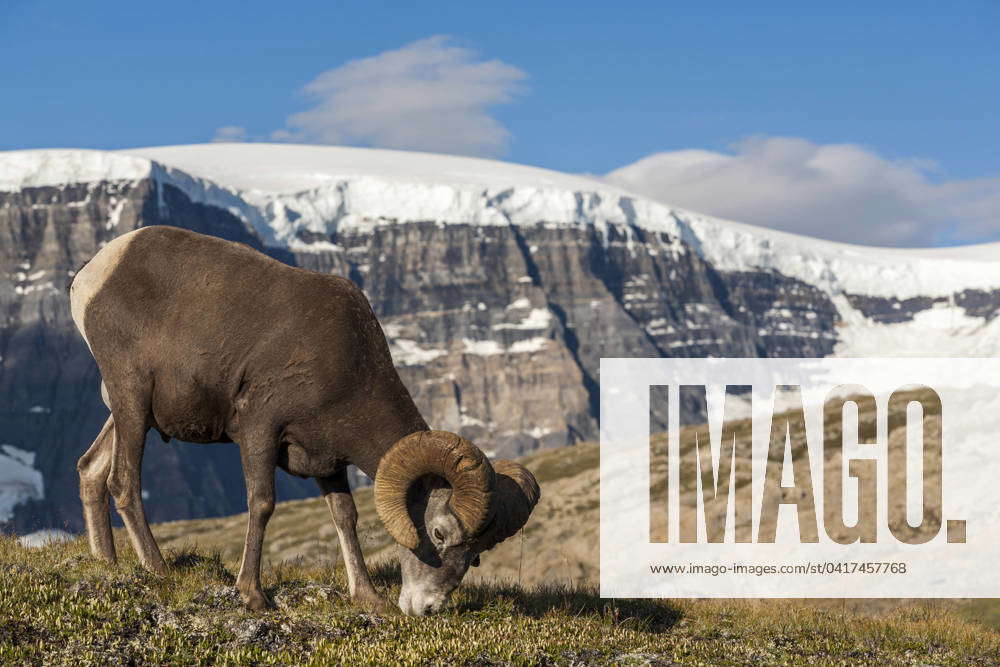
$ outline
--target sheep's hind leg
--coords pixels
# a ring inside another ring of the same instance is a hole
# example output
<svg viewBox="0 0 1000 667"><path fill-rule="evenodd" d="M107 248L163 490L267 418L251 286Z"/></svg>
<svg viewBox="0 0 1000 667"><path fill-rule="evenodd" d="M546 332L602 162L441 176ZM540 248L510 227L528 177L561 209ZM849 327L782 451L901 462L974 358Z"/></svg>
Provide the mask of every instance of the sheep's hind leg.
<svg viewBox="0 0 1000 667"><path fill-rule="evenodd" d="M141 495L141 468L147 430L145 412L134 411L126 412L120 407L115 413L115 432L112 462L108 485L133 547L141 562L147 569L158 574L166 574L166 565L149 527Z"/></svg>
<svg viewBox="0 0 1000 667"><path fill-rule="evenodd" d="M80 496L83 507L84 520L91 551L94 557L113 563L116 561L116 552L110 520L109 495L107 484L112 462L114 442L114 417L109 417L92 445L79 460L77 465L80 481Z"/></svg>
<svg viewBox="0 0 1000 667"><path fill-rule="evenodd" d="M347 576L349 596L358 604L385 613L395 613L399 609L377 593L365 563L356 530L358 513L351 493L346 468L330 478L317 478L337 530Z"/></svg>
<svg viewBox="0 0 1000 667"><path fill-rule="evenodd" d="M266 526L274 510L275 500L274 478L277 456L277 442L274 438L258 437L240 443L241 454L247 491L248 521L242 560L236 584L242 598L249 608L255 611L261 611L275 606L262 590L260 576L261 555Z"/></svg>

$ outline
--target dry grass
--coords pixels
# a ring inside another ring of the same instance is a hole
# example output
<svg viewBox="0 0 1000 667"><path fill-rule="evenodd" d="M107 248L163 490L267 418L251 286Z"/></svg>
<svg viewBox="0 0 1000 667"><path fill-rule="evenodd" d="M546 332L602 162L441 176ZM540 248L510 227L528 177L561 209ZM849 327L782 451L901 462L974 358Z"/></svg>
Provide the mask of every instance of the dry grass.
<svg viewBox="0 0 1000 667"><path fill-rule="evenodd" d="M342 571L303 563L273 565L264 572L265 585L279 609L258 615L245 611L232 588L235 563L213 553L189 551L169 552L170 574L161 580L140 569L123 543L123 563L111 568L88 558L83 540L27 550L12 539L0 537L0 664L168 664L219 662L239 664L605 664L611 662L627 664L799 664L803 663L970 664L994 663L1000 654L1000 634L962 619L950 606L909 604L878 613L837 602L751 601L677 601L602 600L591 587L557 585L522 587L509 583L484 583L462 586L450 611L434 618L380 617L358 611L345 598ZM374 570L378 583L390 597L398 590L398 569L385 562Z"/></svg>

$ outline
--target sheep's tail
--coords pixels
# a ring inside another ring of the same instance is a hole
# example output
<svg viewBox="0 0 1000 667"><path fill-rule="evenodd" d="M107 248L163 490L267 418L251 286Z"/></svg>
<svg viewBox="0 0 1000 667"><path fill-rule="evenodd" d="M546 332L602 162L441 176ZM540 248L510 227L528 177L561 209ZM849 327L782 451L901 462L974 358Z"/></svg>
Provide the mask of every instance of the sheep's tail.
<svg viewBox="0 0 1000 667"><path fill-rule="evenodd" d="M67 277L68 278L65 287L66 291L70 292L74 281L76 276L88 265L93 258L93 256L82 264L75 270L69 273Z"/></svg>

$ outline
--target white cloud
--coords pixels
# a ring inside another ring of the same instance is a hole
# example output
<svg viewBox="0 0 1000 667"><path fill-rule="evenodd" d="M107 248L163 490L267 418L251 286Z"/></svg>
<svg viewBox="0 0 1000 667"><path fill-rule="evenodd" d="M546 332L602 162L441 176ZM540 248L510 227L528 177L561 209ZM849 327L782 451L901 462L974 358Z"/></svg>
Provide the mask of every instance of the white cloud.
<svg viewBox="0 0 1000 667"><path fill-rule="evenodd" d="M211 141L214 142L244 142L248 140L247 132L245 128L241 126L232 125L228 125L217 128Z"/></svg>
<svg viewBox="0 0 1000 667"><path fill-rule="evenodd" d="M675 206L753 224L847 242L894 246L935 245L945 238L969 241L1000 238L1000 178L942 181L935 178L935 164L925 160L893 161L852 143L819 145L795 137L757 137L734 144L731 154L692 149L654 154L605 175L607 180Z"/></svg>
<svg viewBox="0 0 1000 667"><path fill-rule="evenodd" d="M504 153L510 137L508 130L488 113L492 107L512 101L520 91L525 72L498 60L481 61L472 50L451 44L446 36L434 36L370 57L352 61L322 73L304 87L303 92L313 104L308 110L287 117L285 128L272 133L272 139L313 143L362 145L472 155L496 156Z"/></svg>

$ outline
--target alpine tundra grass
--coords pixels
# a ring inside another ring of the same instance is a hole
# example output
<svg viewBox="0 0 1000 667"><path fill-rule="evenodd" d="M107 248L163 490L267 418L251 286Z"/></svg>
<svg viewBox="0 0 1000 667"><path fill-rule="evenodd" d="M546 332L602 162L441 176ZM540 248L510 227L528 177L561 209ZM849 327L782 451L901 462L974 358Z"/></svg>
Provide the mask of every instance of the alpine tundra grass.
<svg viewBox="0 0 1000 667"><path fill-rule="evenodd" d="M484 555L441 616L422 619L364 613L348 600L345 575L332 527L322 514L322 498L279 503L264 550L263 585L278 609L259 613L246 611L233 587L247 516L172 522L152 526L170 565L164 579L147 573L136 560L121 530L116 536L121 560L114 569L90 558L83 539L29 550L12 537L0 537L0 664L256 663L427 664L667 664L673 662L704 664L995 664L1000 658L1000 609L995 601L815 600L603 600L596 591L598 447L592 443L539 452L521 460L534 471L545 493L522 532ZM369 487L354 490L359 513L358 533L379 592L391 598L400 590L399 568L392 561L392 541L379 522Z"/></svg>
<svg viewBox="0 0 1000 667"><path fill-rule="evenodd" d="M458 590L454 603L441 617L417 618L363 614L349 602L343 570L285 562L265 567L263 584L278 608L263 612L247 612L232 586L237 564L210 552L167 550L168 574L161 578L146 572L126 548L117 570L92 559L83 540L31 549L22 547L15 538L0 537L0 664L167 664L215 662L242 664L602 664L612 661L630 664L702 663L706 664L811 663L961 664L994 662L1000 654L1000 634L961 618L956 607L939 603L901 605L884 612L835 601L665 601L601 600L592 587L558 585L522 587L509 583L469 583ZM399 568L384 563L374 569L376 585L391 595L399 589Z"/></svg>

